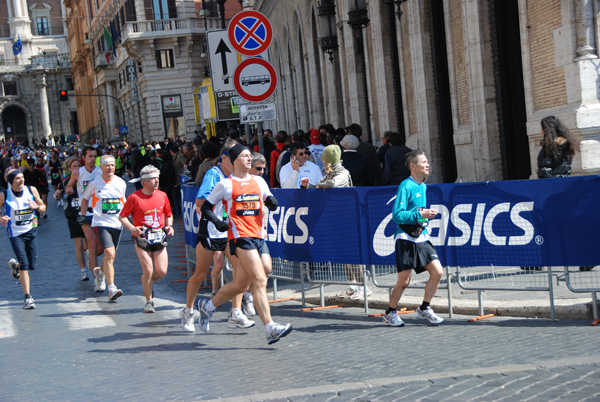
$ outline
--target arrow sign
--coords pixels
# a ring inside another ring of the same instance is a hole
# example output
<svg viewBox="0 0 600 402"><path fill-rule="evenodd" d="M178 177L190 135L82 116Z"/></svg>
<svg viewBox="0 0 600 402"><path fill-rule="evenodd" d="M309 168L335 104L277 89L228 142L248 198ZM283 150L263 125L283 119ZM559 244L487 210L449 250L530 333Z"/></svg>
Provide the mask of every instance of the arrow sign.
<svg viewBox="0 0 600 402"><path fill-rule="evenodd" d="M208 45L208 51L213 89L216 92L223 92L234 91L233 78L233 74L238 64L238 54L233 49L228 38L228 34L225 29L220 31L211 31L207 33Z"/></svg>
<svg viewBox="0 0 600 402"><path fill-rule="evenodd" d="M228 68L227 61L227 57L226 53L231 53L230 49L229 48L223 39L221 39L218 46L216 51L215 54L221 54L221 58L222 68L224 80L223 79L224 84L229 84Z"/></svg>

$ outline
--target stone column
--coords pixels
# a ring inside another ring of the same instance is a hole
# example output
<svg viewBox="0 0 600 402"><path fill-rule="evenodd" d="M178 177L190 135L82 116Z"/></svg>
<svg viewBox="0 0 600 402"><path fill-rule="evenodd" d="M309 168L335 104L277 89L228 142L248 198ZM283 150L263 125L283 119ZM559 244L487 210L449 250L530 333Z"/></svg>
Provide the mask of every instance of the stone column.
<svg viewBox="0 0 600 402"><path fill-rule="evenodd" d="M593 9L593 0L575 0L576 12L577 36L577 56L576 60L581 60L595 58L599 58L596 54L595 38L594 34Z"/></svg>
<svg viewBox="0 0 600 402"><path fill-rule="evenodd" d="M114 138L112 131L117 125L115 114L115 110L114 93L112 85L112 81L106 81L107 107L107 112L108 122L107 122L109 129L109 138Z"/></svg>
<svg viewBox="0 0 600 402"><path fill-rule="evenodd" d="M52 133L50 122L49 113L49 107L46 86L47 88L46 79L46 74L42 74L39 78L37 84L39 89L40 103L41 118L42 122L41 127L41 137L47 139Z"/></svg>

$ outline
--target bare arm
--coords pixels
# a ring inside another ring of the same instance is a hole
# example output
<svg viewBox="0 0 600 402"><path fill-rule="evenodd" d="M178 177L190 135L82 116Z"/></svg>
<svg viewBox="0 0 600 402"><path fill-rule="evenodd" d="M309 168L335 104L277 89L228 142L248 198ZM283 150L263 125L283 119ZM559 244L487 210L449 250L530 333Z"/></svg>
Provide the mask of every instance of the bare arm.
<svg viewBox="0 0 600 402"><path fill-rule="evenodd" d="M43 202L36 188L34 187L30 187L32 193L34 198L34 201L30 201L29 206L33 209L37 209L41 213L45 213L46 211L46 206Z"/></svg>

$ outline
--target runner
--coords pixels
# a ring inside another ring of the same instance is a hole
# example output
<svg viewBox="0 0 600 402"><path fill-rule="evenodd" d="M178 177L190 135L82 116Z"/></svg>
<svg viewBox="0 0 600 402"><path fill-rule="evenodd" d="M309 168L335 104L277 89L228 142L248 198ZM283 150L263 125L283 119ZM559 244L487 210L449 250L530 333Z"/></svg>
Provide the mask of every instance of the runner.
<svg viewBox="0 0 600 402"><path fill-rule="evenodd" d="M96 229L104 254L101 267L95 267L94 272L95 277L105 279L108 287L108 301L114 301L123 294L122 290L117 288L114 283L114 261L122 229L122 225L119 219L119 214L125 203L126 183L119 177L115 175L115 161L113 155L103 155L100 160L101 176L94 179L87 187L81 199L81 211L87 210L90 198L93 211L93 216L91 226ZM84 221L86 217L79 215L80 222Z"/></svg>
<svg viewBox="0 0 600 402"><path fill-rule="evenodd" d="M102 272L99 268L97 258L103 252L102 246L100 243L95 229L91 226L93 214L91 206L84 214L79 213L80 216L83 215L85 219L78 218L78 221L81 225L84 233L88 248L88 264L94 276L95 282L95 292L104 292L106 288L105 278ZM72 173L65 189L68 195L78 194L80 197L91 182L102 174L101 169L95 165L97 153L96 148L89 146L82 150L84 165Z"/></svg>
<svg viewBox="0 0 600 402"><path fill-rule="evenodd" d="M47 164L50 170L51 182L55 193L58 191L61 183L61 175L60 170L61 166L61 162L59 159L58 152L55 148L51 152L51 156L48 160ZM63 206L63 200L62 195L57 201L57 206Z"/></svg>
<svg viewBox="0 0 600 402"><path fill-rule="evenodd" d="M140 261L143 273L141 279L146 300L144 313L155 313L153 297L153 283L166 275L168 267L168 258L166 236L174 236L172 211L166 194L158 189L160 171L150 164L140 171L143 188L133 193L127 200L123 209L119 215L119 219L125 228L131 231L135 246L136 253ZM133 225L127 218L132 214Z"/></svg>
<svg viewBox="0 0 600 402"><path fill-rule="evenodd" d="M79 195L76 188L73 188L74 192L68 195L66 200L67 202L64 208L64 214L67 219L70 236L74 242L76 259L80 269L81 281L89 281L89 276L85 261L85 249L87 248L85 242L85 237L82 226L76 221L80 211L80 202ZM81 166L80 159L74 156L66 160L64 164L64 169L70 171L71 175L78 171ZM64 181L65 185L69 182L70 177L67 177Z"/></svg>
<svg viewBox="0 0 600 402"><path fill-rule="evenodd" d="M233 175L217 184L202 206L202 212L216 227L219 231L227 231L231 253L239 259L240 267L233 281L224 285L212 300L200 299L197 304L200 315L200 327L204 332L208 332L210 319L218 307L237 294L246 290L252 285L256 309L265 327L268 344L273 344L292 331L292 324L282 325L273 322L266 292L267 277L259 255L264 245L263 212L264 205L271 210L277 209L277 201L271 193L264 179L250 174L252 156L249 149L239 144L230 149L228 156L234 168ZM213 206L223 201L231 225L220 220L213 211Z"/></svg>
<svg viewBox="0 0 600 402"><path fill-rule="evenodd" d="M180 311L182 330L195 333L193 306L197 294L210 268L211 259L214 263L211 276L213 285L213 295L217 293L217 282L224 265L224 250L234 269L234 278L238 269L238 260L230 255L227 246L227 234L218 230L213 223L209 222L205 214L202 214L199 224L196 251L196 268L193 276L189 279L187 288L186 307ZM196 208L199 214L206 197L210 194L214 187L232 173L233 169L229 156L229 151L237 144L233 142L224 145L221 150L222 163L208 170L205 175L196 197ZM242 291L232 298L232 309L228 318L228 326L235 328L248 328L255 325L254 321L249 320L242 312L241 308L242 302ZM219 216L224 216L223 204L219 202L215 204L213 213Z"/></svg>
<svg viewBox="0 0 600 402"><path fill-rule="evenodd" d="M20 280L24 293L24 309L35 309L34 300L30 293L30 282L29 271L35 269L37 257L37 220L34 210L44 214L46 208L36 188L25 186L24 174L19 170L12 170L7 176L8 189L0 194L0 207L5 206L6 215L0 217L0 222L3 226L7 226L7 230L14 253L17 259L11 259L9 263L12 279Z"/></svg>

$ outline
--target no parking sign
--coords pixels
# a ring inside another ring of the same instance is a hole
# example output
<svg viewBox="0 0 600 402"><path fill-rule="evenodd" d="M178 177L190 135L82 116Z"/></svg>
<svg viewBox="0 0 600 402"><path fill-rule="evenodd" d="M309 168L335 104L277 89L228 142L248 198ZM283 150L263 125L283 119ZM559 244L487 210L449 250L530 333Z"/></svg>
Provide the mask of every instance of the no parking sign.
<svg viewBox="0 0 600 402"><path fill-rule="evenodd" d="M272 38L272 28L270 23L266 16L256 11L244 11L235 15L230 22L228 29L229 40L232 47L239 53L246 56L257 56L266 50L270 45Z"/></svg>

